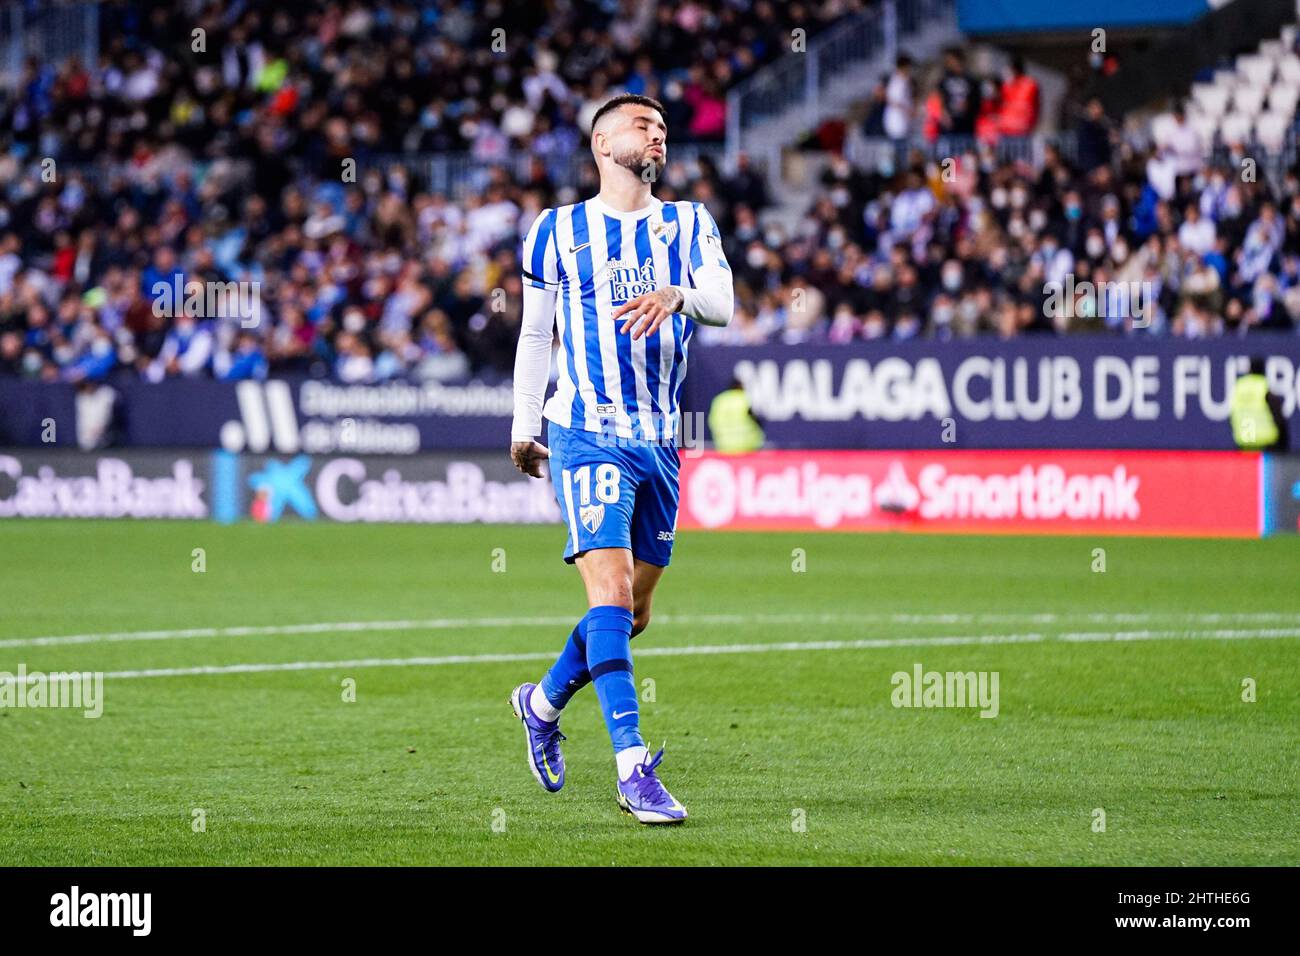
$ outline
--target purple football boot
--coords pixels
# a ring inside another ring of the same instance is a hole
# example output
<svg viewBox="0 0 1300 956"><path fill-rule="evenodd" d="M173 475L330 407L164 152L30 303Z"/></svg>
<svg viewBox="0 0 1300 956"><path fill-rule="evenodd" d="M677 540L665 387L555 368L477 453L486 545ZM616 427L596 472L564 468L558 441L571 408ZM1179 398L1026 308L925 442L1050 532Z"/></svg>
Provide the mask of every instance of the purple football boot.
<svg viewBox="0 0 1300 956"><path fill-rule="evenodd" d="M618 782L617 795L620 808L643 824L675 824L683 822L687 816L687 811L665 788L655 772L665 752L662 748L647 762L635 766L629 778Z"/></svg>
<svg viewBox="0 0 1300 956"><path fill-rule="evenodd" d="M510 701L515 715L525 726L528 767L541 786L549 792L555 792L563 788L565 777L565 768L559 742L567 738L559 731L558 722L547 722L540 719L532 710L529 701L536 684L525 683L516 687L511 694Z"/></svg>

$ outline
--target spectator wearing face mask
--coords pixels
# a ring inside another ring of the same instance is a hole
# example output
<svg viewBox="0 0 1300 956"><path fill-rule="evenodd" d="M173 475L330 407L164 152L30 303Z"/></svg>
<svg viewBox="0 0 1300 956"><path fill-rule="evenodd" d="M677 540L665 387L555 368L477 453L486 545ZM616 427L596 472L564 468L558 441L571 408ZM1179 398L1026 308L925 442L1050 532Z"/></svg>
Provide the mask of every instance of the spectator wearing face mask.
<svg viewBox="0 0 1300 956"><path fill-rule="evenodd" d="M1064 284L1067 276L1074 271L1075 257L1069 249L1061 245L1056 236L1049 234L1044 236L1035 258L1041 261L1045 282Z"/></svg>
<svg viewBox="0 0 1300 956"><path fill-rule="evenodd" d="M1215 225L1212 221L1202 218L1198 204L1190 203L1185 208L1184 220L1178 231L1178 239L1181 246L1199 256L1204 256L1214 248L1216 237Z"/></svg>
<svg viewBox="0 0 1300 956"><path fill-rule="evenodd" d="M1107 254L1108 249L1104 232L1100 226L1092 225L1088 230L1084 243L1084 255L1094 264L1099 263Z"/></svg>
<svg viewBox="0 0 1300 956"><path fill-rule="evenodd" d="M1085 217L1082 197L1078 191L1072 189L1064 196L1063 209L1064 221L1060 228L1060 236L1062 245L1076 255L1084 251L1084 243L1090 224Z"/></svg>
<svg viewBox="0 0 1300 956"><path fill-rule="evenodd" d="M520 68L497 62L504 86L477 69L447 37L473 38L474 24L441 0L437 37L412 24L411 41L423 54L436 51L427 77L401 52L356 89L341 90L302 48L318 41L325 57L339 54L333 39L282 40L276 50L254 50L251 11L222 40L238 48L233 88L217 72L199 90L179 89L166 51L106 53L105 64L89 67L81 98L73 102L58 85L24 141L85 141L84 153L108 158L102 177L67 176L43 189L29 189L23 176L0 199L0 374L54 380L78 375L101 359L114 377L223 376L242 345L228 330L151 311L152 284L202 277L261 280L267 301L258 341L270 374L313 374L366 382L392 378L491 376L511 319L486 308L493 291L519 272L520 230L544 208L579 198L563 181L573 153L587 148L578 113L625 81L668 95L673 130L688 130L696 111L683 98L687 78L701 88L723 81L712 63L698 71L698 50L728 35L726 5L705 3L680 26L677 7L666 11L667 52L680 61L672 76L655 74L659 59L637 54L639 32L624 29L632 72L619 78L603 66L605 37L595 26L555 40ZM918 177L895 149L874 169L832 155L804 214L773 217L765 172L741 155L733 170L701 160L671 164L656 197L699 200L718 218L737 281L737 341L762 342L1046 331L1033 301L1047 279L1067 271L1158 285L1162 314L1179 320L1179 334L1240 334L1289 325L1300 309L1300 210L1269 208L1268 185L1244 182L1231 165L1169 180L1166 200L1146 179L1144 163L1178 155L1130 142L1124 164L1114 163L1118 135L1095 100L1085 109L1075 154L1047 147L1042 158L1008 162L978 147L955 157L954 177L933 158ZM174 137L157 124L120 134L124 163L115 163L93 128L71 136L66 119L92 106L110 115L134 108L110 75L128 63L173 106ZM459 153L479 145L481 155L512 157L509 167L478 169L468 190L433 181L419 163L370 164L358 183L338 182L339 158L414 148ZM960 55L950 56L934 93L929 133L971 112L976 85ZM258 94L251 56L291 64L272 93ZM375 18L362 2L347 46L361 53L375 48ZM921 72L901 57L882 85L882 102L903 106L902 81ZM823 307L795 315L792 292L814 288L825 281ZM388 110L373 94L397 77L412 102ZM997 95L999 123L1008 116L1021 66L1014 65ZM1107 321L1107 334L1174 334L1174 320L1141 332ZM192 171L198 155L212 160L199 183ZM286 113L278 96L291 87L298 100ZM1202 293L1213 282L1206 269L1218 276L1220 300ZM751 50L740 48L728 64L746 62ZM142 51L151 39L130 35ZM954 137L949 150L971 149Z"/></svg>
<svg viewBox="0 0 1300 956"><path fill-rule="evenodd" d="M913 171L907 175L907 187L896 196L891 207L890 222L891 240L895 243L912 239L928 216L935 211L937 204L934 194L925 183L920 173Z"/></svg>
<svg viewBox="0 0 1300 956"><path fill-rule="evenodd" d="M262 346L256 334L250 330L241 330L237 336L235 349L228 353L218 353L218 361L213 364L217 367L217 376L224 381L257 380L266 380L269 368Z"/></svg>
<svg viewBox="0 0 1300 956"><path fill-rule="evenodd" d="M1284 231L1281 223L1277 218L1275 206L1267 202L1262 205L1259 217L1250 224L1236 256L1237 275L1236 282L1243 285L1253 283L1271 267L1282 242Z"/></svg>
<svg viewBox="0 0 1300 956"><path fill-rule="evenodd" d="M172 331L165 338L161 350L149 370L149 380L159 381L165 377L199 377L209 371L214 345L212 329L209 321L199 321L195 316L182 314L176 318Z"/></svg>

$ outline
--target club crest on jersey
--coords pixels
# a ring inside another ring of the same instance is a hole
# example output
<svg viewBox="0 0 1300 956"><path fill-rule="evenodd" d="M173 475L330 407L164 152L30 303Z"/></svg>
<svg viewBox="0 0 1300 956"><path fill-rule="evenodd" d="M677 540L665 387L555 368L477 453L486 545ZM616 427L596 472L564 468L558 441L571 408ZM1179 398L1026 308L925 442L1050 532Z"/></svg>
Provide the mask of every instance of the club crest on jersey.
<svg viewBox="0 0 1300 956"><path fill-rule="evenodd" d="M610 276L611 300L615 302L625 302L639 296L651 293L658 287L652 258L648 257L638 266L635 262L629 263L623 260L612 260L609 265L611 271Z"/></svg>
<svg viewBox="0 0 1300 956"><path fill-rule="evenodd" d="M579 513L579 517L582 524L591 534L596 533L603 521L605 509L603 504L592 504L580 508Z"/></svg>
<svg viewBox="0 0 1300 956"><path fill-rule="evenodd" d="M648 227L651 235L655 238L670 246L675 239L678 232L678 225L675 221L671 223L660 218L656 218L651 220Z"/></svg>

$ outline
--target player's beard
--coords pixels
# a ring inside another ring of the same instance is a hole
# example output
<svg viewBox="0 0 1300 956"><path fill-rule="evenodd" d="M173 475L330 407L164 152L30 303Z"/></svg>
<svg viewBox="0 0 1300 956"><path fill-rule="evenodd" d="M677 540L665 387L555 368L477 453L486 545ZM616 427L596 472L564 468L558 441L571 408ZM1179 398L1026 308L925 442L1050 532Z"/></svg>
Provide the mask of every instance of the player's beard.
<svg viewBox="0 0 1300 956"><path fill-rule="evenodd" d="M643 180L650 182L657 182L666 164L666 150L658 158L647 155L650 146L641 150L629 149L620 153L616 152L612 157L617 165L627 169ZM653 171L651 177L647 178L645 174L647 169L652 167Z"/></svg>

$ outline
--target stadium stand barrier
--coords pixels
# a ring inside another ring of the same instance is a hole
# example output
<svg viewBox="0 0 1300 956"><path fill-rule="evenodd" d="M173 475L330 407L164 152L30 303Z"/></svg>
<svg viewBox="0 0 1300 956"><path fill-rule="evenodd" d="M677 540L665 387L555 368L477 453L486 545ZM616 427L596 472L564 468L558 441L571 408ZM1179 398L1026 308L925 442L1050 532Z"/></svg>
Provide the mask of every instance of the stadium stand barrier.
<svg viewBox="0 0 1300 956"><path fill-rule="evenodd" d="M45 60L60 61L76 55L84 63L94 63L98 57L99 43L98 3L46 3L9 3L0 8L0 88L11 88L20 80L24 59L38 55Z"/></svg>

